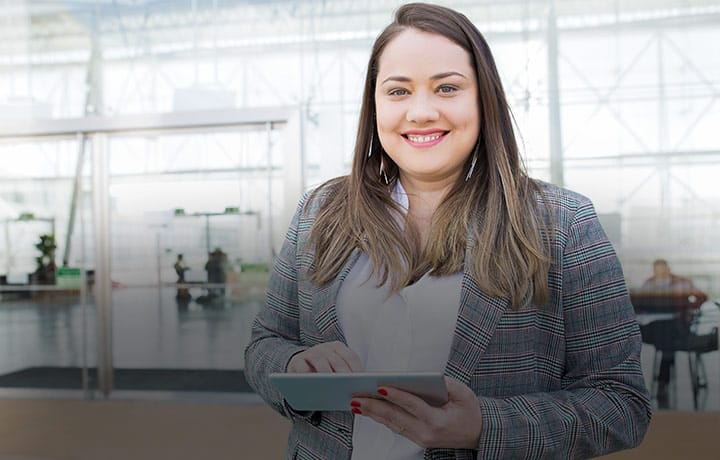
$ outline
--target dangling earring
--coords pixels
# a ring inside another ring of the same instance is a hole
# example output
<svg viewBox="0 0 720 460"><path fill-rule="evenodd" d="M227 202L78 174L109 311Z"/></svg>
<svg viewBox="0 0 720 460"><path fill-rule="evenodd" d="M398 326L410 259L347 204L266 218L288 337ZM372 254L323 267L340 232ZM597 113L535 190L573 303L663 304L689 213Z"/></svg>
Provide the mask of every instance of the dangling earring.
<svg viewBox="0 0 720 460"><path fill-rule="evenodd" d="M466 176L465 181L467 182L471 177L473 173L475 165L476 165L477 157L477 153L474 153L473 156L470 168Z"/></svg>
<svg viewBox="0 0 720 460"><path fill-rule="evenodd" d="M373 152L373 136L371 135L369 146L368 154L367 157L370 158Z"/></svg>
<svg viewBox="0 0 720 460"><path fill-rule="evenodd" d="M385 184L388 185L389 183L388 178L384 169L384 160L381 155L380 163L380 167L379 172L380 174L384 179Z"/></svg>

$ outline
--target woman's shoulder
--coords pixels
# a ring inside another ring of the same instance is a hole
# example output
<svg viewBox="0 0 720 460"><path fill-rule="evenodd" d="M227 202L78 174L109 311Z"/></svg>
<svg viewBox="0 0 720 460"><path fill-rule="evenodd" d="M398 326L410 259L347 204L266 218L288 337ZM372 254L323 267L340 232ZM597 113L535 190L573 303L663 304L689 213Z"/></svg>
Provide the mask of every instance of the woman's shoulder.
<svg viewBox="0 0 720 460"><path fill-rule="evenodd" d="M569 189L545 182L536 180L536 197L538 205L538 210L546 219L551 215L550 219L552 226L559 230L574 224L574 222L592 220L597 219L597 215L593 204L590 198L582 194Z"/></svg>
<svg viewBox="0 0 720 460"><path fill-rule="evenodd" d="M341 176L329 180L317 186L313 187L306 191L300 201L299 207L306 216L314 216L324 206L329 203L334 199L338 198L338 195L343 193L347 180L347 176Z"/></svg>
<svg viewBox="0 0 720 460"><path fill-rule="evenodd" d="M553 208L561 208L569 211L573 211L585 206L592 206L591 199L582 194L566 188L550 183L535 179L533 179L537 187L536 199L541 203Z"/></svg>

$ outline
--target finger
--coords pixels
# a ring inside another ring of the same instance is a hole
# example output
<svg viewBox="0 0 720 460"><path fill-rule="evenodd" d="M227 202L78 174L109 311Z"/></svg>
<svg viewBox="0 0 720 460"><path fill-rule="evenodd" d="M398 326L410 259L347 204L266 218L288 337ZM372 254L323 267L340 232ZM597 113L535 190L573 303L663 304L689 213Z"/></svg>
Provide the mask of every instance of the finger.
<svg viewBox="0 0 720 460"><path fill-rule="evenodd" d="M357 353L353 351L346 346L341 344L342 346L337 347L336 352L344 361L349 373L350 372L360 372L363 368L361 360Z"/></svg>
<svg viewBox="0 0 720 460"><path fill-rule="evenodd" d="M444 378L447 390L448 390L448 397L449 401L476 401L477 397L473 391L466 385L450 377L446 376Z"/></svg>
<svg viewBox="0 0 720 460"><path fill-rule="evenodd" d="M372 398L353 398L353 400L360 404L357 408L359 408L362 414L385 426L392 431L401 434L406 434L410 431L414 421L413 417L401 408L388 401Z"/></svg>
<svg viewBox="0 0 720 460"><path fill-rule="evenodd" d="M308 364L303 360L297 360L296 362L288 366L287 373L308 373L313 371Z"/></svg>
<svg viewBox="0 0 720 460"><path fill-rule="evenodd" d="M312 372L323 373L333 373L332 368L326 356L320 355L322 356L318 356L308 357L306 360L312 368Z"/></svg>
<svg viewBox="0 0 720 460"><path fill-rule="evenodd" d="M327 356L328 362L333 372L340 373L347 373L352 372L348 364L342 356L337 353L332 353Z"/></svg>
<svg viewBox="0 0 720 460"><path fill-rule="evenodd" d="M378 388L378 393L386 400L391 402L416 417L420 418L424 418L428 417L432 407L421 398L411 393L388 386L382 386Z"/></svg>
<svg viewBox="0 0 720 460"><path fill-rule="evenodd" d="M292 373L305 373L312 372L311 368L308 364L303 357L303 352L292 357L287 367L287 372Z"/></svg>

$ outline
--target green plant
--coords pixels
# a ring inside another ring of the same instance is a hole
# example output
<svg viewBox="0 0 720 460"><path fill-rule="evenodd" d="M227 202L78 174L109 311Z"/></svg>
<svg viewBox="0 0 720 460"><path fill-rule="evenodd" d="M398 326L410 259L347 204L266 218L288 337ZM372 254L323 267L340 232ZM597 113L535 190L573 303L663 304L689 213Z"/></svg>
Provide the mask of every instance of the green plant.
<svg viewBox="0 0 720 460"><path fill-rule="evenodd" d="M54 284L55 280L56 265L55 264L55 251L57 247L54 235L52 234L44 234L40 236L40 240L35 246L42 254L36 258L37 267L35 274L37 283L42 284Z"/></svg>

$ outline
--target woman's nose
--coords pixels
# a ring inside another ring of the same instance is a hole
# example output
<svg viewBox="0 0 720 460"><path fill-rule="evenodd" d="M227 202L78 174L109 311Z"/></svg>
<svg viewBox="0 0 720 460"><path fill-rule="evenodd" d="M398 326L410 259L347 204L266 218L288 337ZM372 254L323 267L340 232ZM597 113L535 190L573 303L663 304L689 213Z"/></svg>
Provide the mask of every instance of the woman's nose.
<svg viewBox="0 0 720 460"><path fill-rule="evenodd" d="M439 112L433 103L430 97L420 94L416 94L410 102L406 115L407 121L421 124L424 123L437 120L439 116Z"/></svg>

